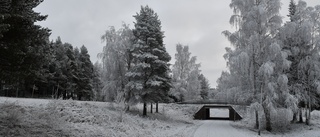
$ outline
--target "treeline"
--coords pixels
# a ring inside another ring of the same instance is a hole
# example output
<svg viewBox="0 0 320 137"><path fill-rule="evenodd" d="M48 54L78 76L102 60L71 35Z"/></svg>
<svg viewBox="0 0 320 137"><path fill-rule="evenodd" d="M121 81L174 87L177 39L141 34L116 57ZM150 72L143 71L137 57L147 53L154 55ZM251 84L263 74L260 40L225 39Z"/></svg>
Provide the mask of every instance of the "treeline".
<svg viewBox="0 0 320 137"><path fill-rule="evenodd" d="M284 23L279 13L281 7L280 0L258 1L260 2L251 1L233 0L230 5L234 12L230 19L230 23L237 28L235 32L225 31L223 33L234 47L232 48L226 48L227 53L224 56L227 61L229 71L223 72L217 83L218 83L217 90L221 92L217 94L218 99L223 97L231 102L242 103L250 103L255 113L255 127L260 130L261 121L265 121L266 130L272 131L272 119L276 117L281 110L285 109L291 111L293 115L292 122L296 122L298 117L300 122L303 122L303 117L305 117L305 123L310 124L311 111L319 106L320 98L320 58L319 54L320 50L320 6L308 7L306 2L300 0L297 4L291 0L289 7L289 15L290 21ZM305 114L301 113L304 107ZM259 116L264 116L259 120Z"/></svg>
<svg viewBox="0 0 320 137"><path fill-rule="evenodd" d="M32 97L69 98L86 100L90 100L94 98L93 87L94 76L93 67L86 47L82 46L80 50L67 43L63 43L59 37L55 42L49 42L50 30L34 24L38 21L43 21L48 17L33 11L33 9L43 1L11 0L2 0L0 3L0 60L0 95L18 97Z"/></svg>
<svg viewBox="0 0 320 137"><path fill-rule="evenodd" d="M87 48L85 46L81 46L79 51L78 47L74 48L70 43L62 43L62 42L59 36L56 41L50 43L51 50L50 53L51 53L47 64L48 68L44 70L45 74L45 80L46 80L44 84L46 88L40 90L38 91L47 96L50 95L54 97L54 98L58 98L69 99L69 98L81 100L93 100L96 94L93 91L93 79L98 75L94 75L94 71L93 64L91 63Z"/></svg>

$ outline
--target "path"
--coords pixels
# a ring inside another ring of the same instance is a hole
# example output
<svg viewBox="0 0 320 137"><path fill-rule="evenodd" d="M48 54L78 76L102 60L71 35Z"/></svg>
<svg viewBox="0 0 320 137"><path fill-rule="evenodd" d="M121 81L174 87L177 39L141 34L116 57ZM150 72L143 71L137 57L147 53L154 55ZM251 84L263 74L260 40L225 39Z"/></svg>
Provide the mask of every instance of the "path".
<svg viewBox="0 0 320 137"><path fill-rule="evenodd" d="M194 137L247 137L256 136L256 135L250 132L244 131L246 130L237 129L231 126L229 123L233 121L215 120L204 120L202 125L194 132Z"/></svg>

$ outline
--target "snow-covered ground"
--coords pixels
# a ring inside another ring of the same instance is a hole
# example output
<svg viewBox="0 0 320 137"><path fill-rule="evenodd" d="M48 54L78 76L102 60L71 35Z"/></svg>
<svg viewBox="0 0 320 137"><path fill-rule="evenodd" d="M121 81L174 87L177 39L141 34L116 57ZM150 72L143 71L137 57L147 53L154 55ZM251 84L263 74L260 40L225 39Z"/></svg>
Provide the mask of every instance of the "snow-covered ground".
<svg viewBox="0 0 320 137"><path fill-rule="evenodd" d="M210 111L210 117L216 117L225 118L229 118L229 109L216 108L212 108L208 111Z"/></svg>
<svg viewBox="0 0 320 137"><path fill-rule="evenodd" d="M206 120L204 121L200 121L198 122L202 125L194 132L194 137L258 137L258 135L257 131L247 129L234 126L234 124L232 121L216 120ZM279 132L273 133L265 131L262 131L260 136L263 137L320 137L320 129L319 125L317 126L310 126L296 127L300 125L296 125L292 127L296 130L289 131L286 133L281 133Z"/></svg>
<svg viewBox="0 0 320 137"><path fill-rule="evenodd" d="M193 106L170 104L161 104L159 108L159 113L148 114L148 117L142 117L141 115L140 104L136 108L132 107L130 112L124 114L116 104L103 102L78 101L68 100L33 99L0 97L0 136L29 136L63 136L86 137L90 136L113 137L177 137L175 136L185 137L192 136L197 127L197 122L194 123L192 119L192 115L197 109L197 107Z"/></svg>
<svg viewBox="0 0 320 137"><path fill-rule="evenodd" d="M141 117L141 104L136 107L132 107L130 112L124 113L117 104L102 102L63 100L37 99L12 98L0 97L0 136L15 136L21 137L44 136L51 137L60 136L83 137L91 136L102 137L201 137L224 136L228 137L237 136L257 136L256 131L242 126L241 122L219 121L215 120L207 121L192 120L194 113L200 109L201 105L159 104L159 113L148 114L148 117ZM291 130L284 133L271 133L263 131L261 136L294 137L320 137L320 112L315 110L312 114L312 126L305 126L293 125Z"/></svg>
<svg viewBox="0 0 320 137"><path fill-rule="evenodd" d="M231 126L230 123L232 121L218 120L207 120L205 121L201 121L202 125L195 131L194 136L195 137L234 137L248 137L256 135L252 132L241 129L238 129Z"/></svg>

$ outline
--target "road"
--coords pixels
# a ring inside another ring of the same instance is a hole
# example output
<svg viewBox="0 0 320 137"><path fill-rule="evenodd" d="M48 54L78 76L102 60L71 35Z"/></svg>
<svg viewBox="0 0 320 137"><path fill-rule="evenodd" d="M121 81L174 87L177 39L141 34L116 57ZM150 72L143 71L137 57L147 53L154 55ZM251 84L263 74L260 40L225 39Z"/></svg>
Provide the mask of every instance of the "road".
<svg viewBox="0 0 320 137"><path fill-rule="evenodd" d="M256 136L254 133L232 127L230 124L231 121L219 120L204 120L202 125L194 132L194 137L247 137Z"/></svg>

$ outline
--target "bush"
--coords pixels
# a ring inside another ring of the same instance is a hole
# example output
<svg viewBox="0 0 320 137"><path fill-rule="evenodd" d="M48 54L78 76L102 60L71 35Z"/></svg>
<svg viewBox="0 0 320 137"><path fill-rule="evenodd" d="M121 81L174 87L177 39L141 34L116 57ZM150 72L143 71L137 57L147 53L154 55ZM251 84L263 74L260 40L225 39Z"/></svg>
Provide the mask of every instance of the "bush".
<svg viewBox="0 0 320 137"><path fill-rule="evenodd" d="M2 104L0 104L0 125L2 130L0 130L0 135L9 136L17 136L15 135L19 133L14 130L14 129L22 127L21 126L22 121L23 123L23 116L25 112L25 110L16 103L18 102L8 103L10 102L6 102Z"/></svg>
<svg viewBox="0 0 320 137"><path fill-rule="evenodd" d="M271 115L272 123L272 128L276 131L282 131L288 129L290 125L290 121L293 116L292 111L288 109L282 108L278 108L280 109L276 109L275 113Z"/></svg>

